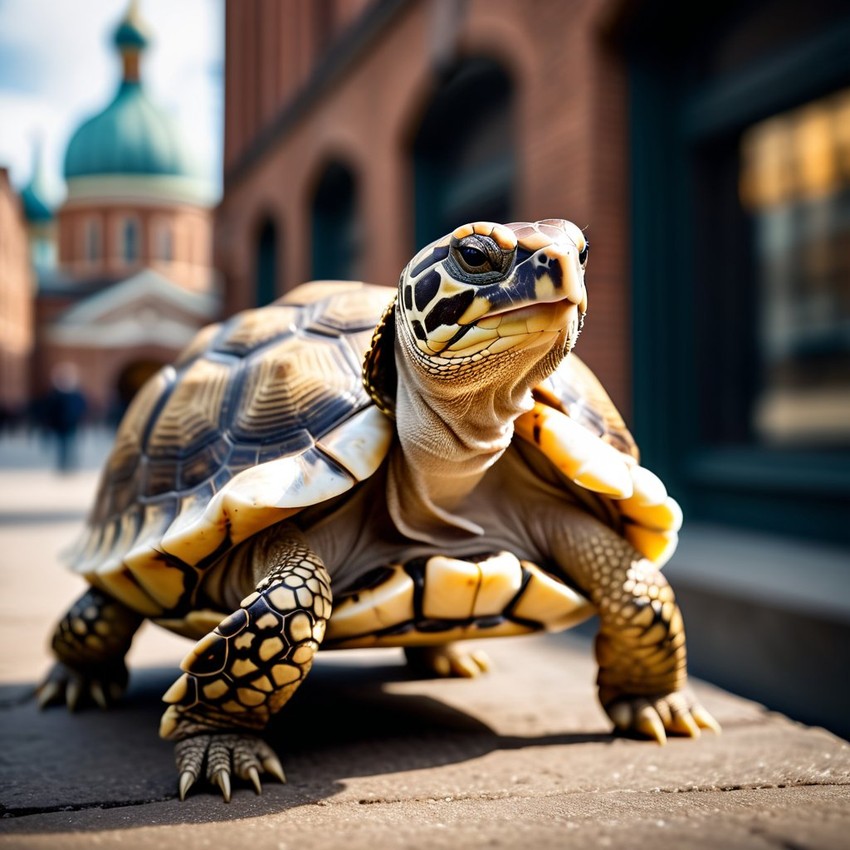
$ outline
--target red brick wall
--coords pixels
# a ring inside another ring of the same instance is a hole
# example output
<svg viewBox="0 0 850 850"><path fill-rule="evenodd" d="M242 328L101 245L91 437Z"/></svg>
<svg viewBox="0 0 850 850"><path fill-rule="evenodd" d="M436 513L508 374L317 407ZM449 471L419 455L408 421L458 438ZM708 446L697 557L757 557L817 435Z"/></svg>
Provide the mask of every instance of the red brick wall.
<svg viewBox="0 0 850 850"><path fill-rule="evenodd" d="M590 311L578 351L600 375L616 402L627 411L630 385L626 224L626 81L621 57L606 42L605 31L621 4L612 0L539 0L531 5L509 0L470 0L465 4L442 0L404 4L394 18L284 134L279 134L249 166L242 166L244 152L304 86L320 55L306 48L317 43L309 28L316 21L303 16L308 0L281 4L294 14L282 31L273 29L281 22L260 0L229 2L227 8L225 195L216 215L216 263L225 276L227 312L254 304L254 257L257 226L266 214L274 217L282 238L278 286L280 293L310 277L310 207L316 181L331 158L341 158L355 173L364 234L364 277L393 286L413 249L411 143L436 86L435 61L445 51L461 56L484 55L497 60L511 76L516 94L516 141L519 179L516 218L567 217L586 228L592 245L588 280ZM344 40L352 18L340 19L336 36ZM292 50L292 32L303 29L299 50Z"/></svg>
<svg viewBox="0 0 850 850"><path fill-rule="evenodd" d="M10 413L22 412L29 399L29 358L33 343L33 326L32 301L33 285L26 228L19 197L11 186L6 169L0 168L0 410Z"/></svg>
<svg viewBox="0 0 850 850"><path fill-rule="evenodd" d="M61 208L58 214L59 246L58 259L62 272L79 278L124 278L146 267L153 268L189 290L206 291L209 287L212 262L212 212L204 208L185 205L155 205L145 206L117 203L107 205L101 202L87 203L76 201ZM121 224L128 216L137 219L140 227L139 258L133 264L123 260L120 239ZM93 262L85 258L85 223L91 219L98 220L101 231L101 256ZM172 260L163 260L157 250L157 229L166 225L172 232Z"/></svg>

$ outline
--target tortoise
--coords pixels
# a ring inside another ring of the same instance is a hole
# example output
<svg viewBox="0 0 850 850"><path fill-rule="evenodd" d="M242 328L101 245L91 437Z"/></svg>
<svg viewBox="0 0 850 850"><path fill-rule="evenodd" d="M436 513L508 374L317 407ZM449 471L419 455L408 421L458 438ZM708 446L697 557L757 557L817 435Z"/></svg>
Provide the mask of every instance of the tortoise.
<svg viewBox="0 0 850 850"><path fill-rule="evenodd" d="M133 401L118 429L84 533L69 560L90 586L57 626L51 644L57 661L38 691L40 705L92 701L106 707L121 696L129 678L123 657L144 618L198 641L180 665L183 673L165 693L160 735L174 741L181 800L203 772L229 801L233 774L261 790L261 772L285 781L279 759L259 734L304 680L320 647L404 646L409 663L437 674L474 676L488 667L487 659L457 641L565 628L597 613L598 699L617 728L664 742L668 733L696 736L719 725L687 689L685 638L680 610L660 568L675 549L682 513L659 479L640 464L636 444L599 380L572 352L588 309L584 277L589 245L577 225L551 218L538 223L469 223L420 250L401 273L398 289L355 282L307 282L265 308L252 309L201 330L177 360L150 379Z"/></svg>

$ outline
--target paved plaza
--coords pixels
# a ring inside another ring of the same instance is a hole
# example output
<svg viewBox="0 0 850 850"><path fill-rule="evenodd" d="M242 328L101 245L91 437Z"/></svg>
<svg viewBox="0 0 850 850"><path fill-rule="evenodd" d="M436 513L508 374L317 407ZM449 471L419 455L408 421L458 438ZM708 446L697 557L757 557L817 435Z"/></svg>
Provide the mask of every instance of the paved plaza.
<svg viewBox="0 0 850 850"><path fill-rule="evenodd" d="M494 672L477 680L424 680L409 675L399 650L323 653L307 683L275 722L270 736L290 779L285 787L269 780L261 797L237 783L229 806L207 788L193 789L185 803L178 803L171 746L156 737L161 695L173 679L189 642L152 627L143 628L131 652L132 683L126 700L114 711L36 711L31 689L50 664L46 643L54 621L81 589L81 582L59 566L59 552L72 541L91 499L104 440L86 438L80 472L59 477L30 439L0 445L0 718L2 771L0 848L163 848L250 847L254 850L414 848L847 848L850 844L850 747L823 729L807 727L706 684L694 683L701 700L724 726L723 736L705 734L699 741L672 740L665 746L613 736L594 695L595 666L589 641L571 634L481 642L496 663Z"/></svg>

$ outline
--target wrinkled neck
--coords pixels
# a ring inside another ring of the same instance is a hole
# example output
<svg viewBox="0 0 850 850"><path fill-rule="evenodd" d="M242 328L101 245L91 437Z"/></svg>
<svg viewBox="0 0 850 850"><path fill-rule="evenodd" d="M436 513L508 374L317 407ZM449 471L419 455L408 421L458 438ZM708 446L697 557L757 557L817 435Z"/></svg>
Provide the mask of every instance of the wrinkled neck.
<svg viewBox="0 0 850 850"><path fill-rule="evenodd" d="M470 375L459 375L452 379L437 379L427 373L407 356L397 351L396 361L399 375L396 415L398 444L390 459L387 489L388 506L394 522L401 532L411 538L434 544L444 543L483 534L483 528L459 515L463 502L480 482L488 470L502 455L512 440L514 419L532 406L529 387L503 380L480 384Z"/></svg>

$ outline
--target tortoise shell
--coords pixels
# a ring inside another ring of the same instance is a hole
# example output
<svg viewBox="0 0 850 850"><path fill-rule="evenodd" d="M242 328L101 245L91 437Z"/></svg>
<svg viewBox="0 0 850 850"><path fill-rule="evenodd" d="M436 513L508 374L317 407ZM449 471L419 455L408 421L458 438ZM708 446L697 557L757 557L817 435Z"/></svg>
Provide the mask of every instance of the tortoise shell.
<svg viewBox="0 0 850 850"><path fill-rule="evenodd" d="M119 427L83 537L70 557L73 569L138 612L155 617L185 608L200 572L238 542L309 505L340 495L375 471L388 450L393 425L372 403L361 382L362 361L378 319L394 293L388 288L357 283L315 283L301 286L269 306L240 313L227 322L203 328L177 361L154 376L134 399Z"/></svg>

